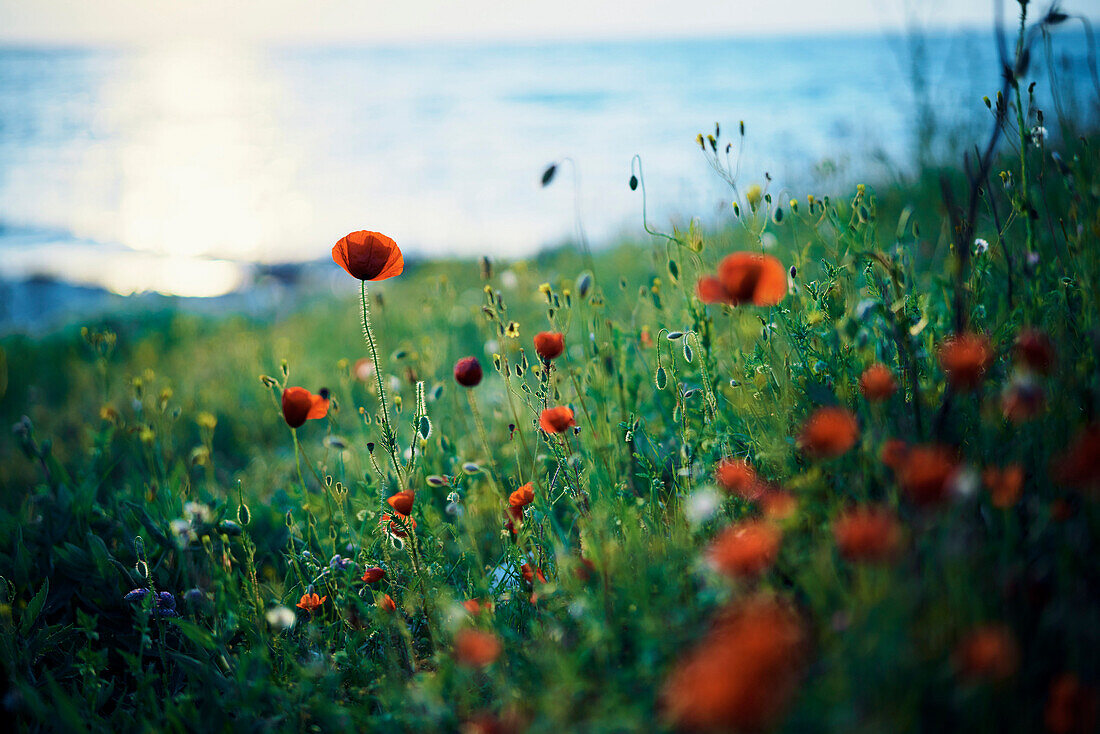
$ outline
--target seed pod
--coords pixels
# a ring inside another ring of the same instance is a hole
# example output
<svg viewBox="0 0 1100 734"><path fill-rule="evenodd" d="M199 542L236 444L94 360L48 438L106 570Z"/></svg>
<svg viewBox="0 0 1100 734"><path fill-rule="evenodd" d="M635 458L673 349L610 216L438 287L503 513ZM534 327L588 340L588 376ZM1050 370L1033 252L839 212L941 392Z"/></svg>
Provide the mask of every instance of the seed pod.
<svg viewBox="0 0 1100 734"><path fill-rule="evenodd" d="M666 336L667 339L671 341L677 340L683 337L684 332L680 331L670 331Z"/></svg>
<svg viewBox="0 0 1100 734"><path fill-rule="evenodd" d="M556 173L556 163L554 164L550 164L544 171L541 178L541 185L544 187L548 186L552 181Z"/></svg>
<svg viewBox="0 0 1100 734"><path fill-rule="evenodd" d="M429 418L425 415L420 417L418 428L418 433L423 440L427 440L430 436L432 431L432 426Z"/></svg>
<svg viewBox="0 0 1100 734"><path fill-rule="evenodd" d="M683 352L685 360L690 364L693 360L693 351L690 346L688 340L684 340L683 347Z"/></svg>
<svg viewBox="0 0 1100 734"><path fill-rule="evenodd" d="M630 189L633 191L637 189L638 185L638 179L636 175L631 175L629 182Z"/></svg>
<svg viewBox="0 0 1100 734"><path fill-rule="evenodd" d="M655 377L655 383L658 390L664 390L667 384L667 373L663 367L658 367Z"/></svg>

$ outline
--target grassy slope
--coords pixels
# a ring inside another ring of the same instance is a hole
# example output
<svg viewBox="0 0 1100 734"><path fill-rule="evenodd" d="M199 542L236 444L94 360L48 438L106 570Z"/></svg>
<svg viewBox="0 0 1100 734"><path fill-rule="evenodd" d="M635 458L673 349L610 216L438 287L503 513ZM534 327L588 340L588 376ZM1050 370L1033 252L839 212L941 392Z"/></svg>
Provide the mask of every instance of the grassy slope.
<svg viewBox="0 0 1100 734"><path fill-rule="evenodd" d="M991 336L997 357L985 389L942 408L944 384L934 349L951 330L952 259L932 176L915 186L831 201L829 213L785 210L773 251L797 269L797 291L776 308L702 306L693 296L694 281L731 250L757 246L741 225L672 244L657 238L597 254L593 292L577 297L583 259L567 249L494 269L498 319L519 323L519 339L504 337L485 313L484 283L474 262L422 263L371 292L385 372L396 379L401 445L408 446L417 379L425 381L433 430L414 481L420 558L387 546L377 536L379 484L364 447L379 434L357 411L376 412L373 388L351 378L348 365L365 354L351 278L346 299L320 299L277 324L166 313L107 320L118 346L99 360L74 328L41 341L7 338L3 422L30 416L38 449L51 441L49 456L29 460L16 439L0 443L0 572L11 584L2 649L6 672L19 683L12 706L29 720L50 715L128 729L137 719L168 727L236 718L251 725L452 729L479 710L517 709L536 729L641 730L658 726L656 695L669 667L723 605L760 585L796 602L812 631L812 660L785 722L793 730L912 731L980 723L1006 730L1035 730L1050 677L1064 669L1097 679L1097 507L1048 477L1047 466L1097 410L1097 164L1095 146L1077 144L1072 183L1045 157L1037 268L1023 270L1024 226L1010 222L1003 240L1016 256L1015 305L1008 309L1005 258L986 209L979 232L994 245L969 276L971 323ZM755 510L730 498L708 522L688 522L683 503L711 481L715 462L729 454L748 456L763 475L794 491L800 501L775 566L758 584L729 583L706 568L700 552L721 527ZM984 492L929 512L907 505L877 454L888 436L951 443L977 468L1020 460L1028 476L1023 502L1011 511L995 510ZM582 430L562 452L532 429L540 380L529 370L512 380L511 402L490 355L534 359L530 337L553 324L567 335L551 401L572 403ZM896 505L907 527L905 553L893 568L855 567L838 559L828 523L842 505L872 500ZM1017 427L1000 416L999 393L1012 376L1010 345L1021 323L1045 328L1060 354L1043 417ZM298 430L308 458L350 491L343 512L305 466L313 523L303 512L291 438L259 373L280 379L285 358L293 385L331 388L338 409ZM260 610L295 601L335 552L391 571L383 590L395 597L407 626L373 609L374 594L349 573L319 584L330 600L322 615L280 635L268 629ZM1010 624L1023 652L1020 673L998 684L960 684L952 661L959 639L973 626L994 619ZM793 436L813 405L836 401L856 410L864 432L858 448L833 462L812 461L797 450ZM503 531L501 491L485 473L464 473L465 461L490 467L507 490L537 476L539 493L522 537L550 578L533 606L516 574L523 552ZM482 623L504 642L503 659L483 674L454 666L448 640L463 623L453 601L493 596L497 612ZM901 320L920 373L919 433L911 393L872 407L855 390L860 370L877 359L898 368L892 313ZM203 591L203 601L179 606L194 627L158 623L120 598L141 581L134 571L136 535L142 535L157 589ZM168 525L192 499L236 519L239 481L251 518L244 535L212 533L181 551ZM449 376L456 358L478 355L487 375L476 393L488 434L482 445L464 394ZM880 291L887 274L867 253L879 252L898 264L903 296ZM677 386L704 387L706 365L719 410L708 420L703 392L680 401ZM429 488L427 475L454 476L462 515L447 512L449 488ZM659 329L697 330L691 362ZM43 614L20 629L34 595L49 576ZM582 553L596 564L598 577L583 582L573 574ZM669 387L655 385L658 356L644 331L660 349ZM1078 512L1060 523L1051 508L1064 499ZM418 671L409 679L404 630L413 644ZM197 423L202 411L218 418L211 438ZM916 213L898 233L899 218L907 205ZM558 304L549 320L546 282Z"/></svg>

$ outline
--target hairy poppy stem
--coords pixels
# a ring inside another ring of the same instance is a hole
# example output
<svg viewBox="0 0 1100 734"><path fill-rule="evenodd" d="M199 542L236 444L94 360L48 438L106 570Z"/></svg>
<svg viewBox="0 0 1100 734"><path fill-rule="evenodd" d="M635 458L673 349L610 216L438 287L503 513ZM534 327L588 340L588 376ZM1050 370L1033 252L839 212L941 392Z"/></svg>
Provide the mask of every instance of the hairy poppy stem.
<svg viewBox="0 0 1100 734"><path fill-rule="evenodd" d="M380 416L383 424L383 439L389 453L391 462L399 483L399 489L405 490L405 479L397 451L396 436L390 423L389 410L375 341L371 325L366 285L366 281L361 281L361 310L363 331L374 367L381 410Z"/></svg>

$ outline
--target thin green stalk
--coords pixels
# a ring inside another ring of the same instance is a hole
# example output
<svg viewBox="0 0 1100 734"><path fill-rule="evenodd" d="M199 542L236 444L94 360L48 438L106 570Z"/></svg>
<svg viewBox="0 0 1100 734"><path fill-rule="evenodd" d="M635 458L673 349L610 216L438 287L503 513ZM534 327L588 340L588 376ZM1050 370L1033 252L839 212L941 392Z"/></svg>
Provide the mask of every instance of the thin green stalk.
<svg viewBox="0 0 1100 734"><path fill-rule="evenodd" d="M383 440L388 451L393 468L398 480L400 489L405 489L405 479L402 467L397 453L396 434L393 430L390 420L387 399L381 372L381 367L371 325L366 286L366 281L361 281L361 311L363 332L370 354L377 383L378 395L381 409L380 416L383 426Z"/></svg>

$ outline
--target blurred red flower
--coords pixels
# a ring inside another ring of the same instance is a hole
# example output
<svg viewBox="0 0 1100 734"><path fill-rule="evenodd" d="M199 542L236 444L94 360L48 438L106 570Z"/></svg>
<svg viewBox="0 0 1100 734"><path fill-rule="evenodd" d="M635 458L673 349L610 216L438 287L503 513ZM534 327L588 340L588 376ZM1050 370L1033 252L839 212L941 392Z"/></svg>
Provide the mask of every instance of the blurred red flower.
<svg viewBox="0 0 1100 734"><path fill-rule="evenodd" d="M735 524L722 531L711 544L708 550L708 560L715 569L731 578L749 578L757 576L772 566L778 554L782 536L778 528L767 522L750 520Z"/></svg>
<svg viewBox="0 0 1100 734"><path fill-rule="evenodd" d="M1000 680L1006 679L1015 673L1019 664L1019 651L1015 638L1007 626L1000 624L990 624L974 629L964 638L956 652L957 664L961 673L966 677L977 679Z"/></svg>
<svg viewBox="0 0 1100 734"><path fill-rule="evenodd" d="M871 402L879 402L889 398L897 391L897 383L893 373L885 364L877 363L868 367L862 374L859 380L859 388L865 399Z"/></svg>
<svg viewBox="0 0 1100 734"><path fill-rule="evenodd" d="M755 500L763 493L765 486L758 478L756 471L746 459L738 459L728 458L721 461L716 468L715 477L718 484L728 493L750 500Z"/></svg>
<svg viewBox="0 0 1100 734"><path fill-rule="evenodd" d="M1098 720L1098 700L1096 688L1082 684L1078 677L1072 673L1063 673L1052 681L1044 714L1044 722L1047 730L1053 734L1090 734L1096 731Z"/></svg>
<svg viewBox="0 0 1100 734"><path fill-rule="evenodd" d="M954 451L944 446L936 445L920 445L910 447L905 451L899 467L896 471L896 478L901 489L914 504L928 506L942 502L947 498L950 482L957 469L957 460Z"/></svg>
<svg viewBox="0 0 1100 734"><path fill-rule="evenodd" d="M1031 370L1040 374L1049 374L1054 362L1054 347L1049 337L1043 331L1033 328L1025 328L1018 333L1015 343L1014 348L1016 358Z"/></svg>
<svg viewBox="0 0 1100 734"><path fill-rule="evenodd" d="M805 637L802 623L789 607L772 598L760 597L747 601L725 613L701 642L682 657L663 686L661 701L664 714L675 728L685 730L728 731L754 731L766 729L776 724L796 691L805 656Z"/></svg>
<svg viewBox="0 0 1100 734"><path fill-rule="evenodd" d="M939 348L939 360L949 383L956 389L966 391L975 389L981 384L993 359L993 353L988 337L974 333L963 333L947 339Z"/></svg>
<svg viewBox="0 0 1100 734"><path fill-rule="evenodd" d="M1052 475L1055 480L1066 485L1080 488L1095 487L1100 484L1100 423L1087 426L1071 443L1068 449L1056 459L1052 466Z"/></svg>
<svg viewBox="0 0 1100 734"><path fill-rule="evenodd" d="M833 531L837 546L842 556L850 561L863 562L887 562L896 557L901 547L902 528L895 514L887 508L871 506L861 506L844 511L833 523Z"/></svg>
<svg viewBox="0 0 1100 734"><path fill-rule="evenodd" d="M1024 477L1023 467L1019 464L1014 463L1002 468L992 467L986 468L982 473L982 482L989 491L993 505L999 508L1007 508L1016 504L1019 500L1021 495Z"/></svg>
<svg viewBox="0 0 1100 734"><path fill-rule="evenodd" d="M799 437L799 444L804 452L813 457L820 458L833 458L843 455L854 446L860 435L860 430L855 417L850 411L840 407L822 407L813 412L804 424Z"/></svg>
<svg viewBox="0 0 1100 734"><path fill-rule="evenodd" d="M554 434L558 434L563 432L569 428L576 425L573 412L568 406L559 406L545 409L541 412L539 424L541 429L547 433Z"/></svg>
<svg viewBox="0 0 1100 734"><path fill-rule="evenodd" d="M469 667L483 668L491 664L499 657L502 647L498 638L494 634L466 628L459 631L454 637L454 655L457 662L461 665Z"/></svg>

